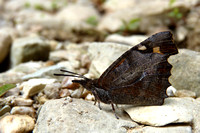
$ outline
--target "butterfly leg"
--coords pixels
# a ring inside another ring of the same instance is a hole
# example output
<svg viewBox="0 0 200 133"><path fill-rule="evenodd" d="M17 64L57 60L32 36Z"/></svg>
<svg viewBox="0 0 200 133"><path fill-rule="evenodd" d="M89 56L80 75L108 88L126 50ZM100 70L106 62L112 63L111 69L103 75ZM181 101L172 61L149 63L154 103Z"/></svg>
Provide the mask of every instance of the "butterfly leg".
<svg viewBox="0 0 200 133"><path fill-rule="evenodd" d="M94 104L95 106L97 101L98 102L98 106L101 111L102 109L100 105L100 101L96 91L93 91L94 97L95 95L95 100Z"/></svg>
<svg viewBox="0 0 200 133"><path fill-rule="evenodd" d="M111 103L112 109L114 113L116 118L119 119L119 118L116 113L115 110L114 105L115 104Z"/></svg>

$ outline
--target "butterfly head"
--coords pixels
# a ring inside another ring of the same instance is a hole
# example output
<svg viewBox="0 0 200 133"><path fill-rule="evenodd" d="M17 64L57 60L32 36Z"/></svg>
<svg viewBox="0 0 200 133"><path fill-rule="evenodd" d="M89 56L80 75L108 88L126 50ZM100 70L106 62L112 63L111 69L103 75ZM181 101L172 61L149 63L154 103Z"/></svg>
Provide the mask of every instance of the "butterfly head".
<svg viewBox="0 0 200 133"><path fill-rule="evenodd" d="M72 80L73 83L79 83L80 84L85 88L90 91L94 88L95 84L94 86L95 82L95 80L90 79L82 75L69 71L61 69L60 71L62 72L66 72L66 74L53 74L56 76L63 76L76 77L81 79Z"/></svg>

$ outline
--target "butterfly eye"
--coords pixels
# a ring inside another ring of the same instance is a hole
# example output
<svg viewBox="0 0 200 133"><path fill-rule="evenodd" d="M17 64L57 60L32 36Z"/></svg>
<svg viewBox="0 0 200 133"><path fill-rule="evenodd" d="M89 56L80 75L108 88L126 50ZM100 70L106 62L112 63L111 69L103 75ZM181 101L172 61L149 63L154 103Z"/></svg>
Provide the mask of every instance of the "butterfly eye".
<svg viewBox="0 0 200 133"><path fill-rule="evenodd" d="M141 51L148 49L144 46L140 46L139 48L138 46L138 50L143 50Z"/></svg>

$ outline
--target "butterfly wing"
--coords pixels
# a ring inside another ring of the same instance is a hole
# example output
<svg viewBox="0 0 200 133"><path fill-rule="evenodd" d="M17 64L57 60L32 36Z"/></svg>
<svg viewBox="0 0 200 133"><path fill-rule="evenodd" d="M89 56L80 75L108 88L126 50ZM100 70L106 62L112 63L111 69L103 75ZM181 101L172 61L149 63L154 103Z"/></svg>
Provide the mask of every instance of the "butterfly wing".
<svg viewBox="0 0 200 133"><path fill-rule="evenodd" d="M171 75L170 71L172 67L167 60L169 56L178 53L177 49L172 39L172 33L168 32L161 32L154 35L137 45L133 47L117 59L100 77L97 82L98 87L108 91L110 96L113 103L126 104L144 105L161 104L166 96L166 91L167 87L171 85L170 84L167 78Z"/></svg>

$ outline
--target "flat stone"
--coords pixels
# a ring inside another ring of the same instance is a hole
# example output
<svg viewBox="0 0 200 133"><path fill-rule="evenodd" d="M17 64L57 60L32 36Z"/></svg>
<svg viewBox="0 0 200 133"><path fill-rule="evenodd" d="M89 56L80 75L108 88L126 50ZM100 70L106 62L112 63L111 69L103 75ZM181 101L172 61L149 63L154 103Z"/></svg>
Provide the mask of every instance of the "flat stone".
<svg viewBox="0 0 200 133"><path fill-rule="evenodd" d="M151 106L133 107L129 107L125 108L125 111L129 114L132 119L133 120L139 123L147 125L156 126L162 126L174 123L184 123L182 124L189 123L187 124L194 123L191 125L193 125L192 129L195 131L199 131L199 127L200 119L199 121L200 116L198 112L200 111L200 106L199 102L196 102L196 100L192 98L166 98L164 104L161 106Z"/></svg>
<svg viewBox="0 0 200 133"><path fill-rule="evenodd" d="M141 127L137 128L139 127L130 130L129 133L192 133L192 128L189 126L177 126L161 127L153 127L148 126L144 127Z"/></svg>
<svg viewBox="0 0 200 133"><path fill-rule="evenodd" d="M35 125L33 118L29 117L31 116L25 115L8 115L6 116L1 119L0 120L0 132L3 133L23 133L32 131Z"/></svg>
<svg viewBox="0 0 200 133"><path fill-rule="evenodd" d="M6 105L1 108L0 109L0 117L7 113L8 112L10 112L11 108L9 105Z"/></svg>
<svg viewBox="0 0 200 133"><path fill-rule="evenodd" d="M27 99L19 97L18 97L14 99L11 101L11 104L14 106L31 106L33 104L33 100L31 99Z"/></svg>
<svg viewBox="0 0 200 133"><path fill-rule="evenodd" d="M14 114L27 115L32 116L30 117L35 118L35 114L36 116L35 112L36 112L33 107L18 106L16 106L14 107L13 107L10 113L14 115Z"/></svg>
<svg viewBox="0 0 200 133"><path fill-rule="evenodd" d="M55 132L64 133L68 132L72 133L79 132L85 133L92 132L117 132L121 133L127 131L126 127L132 128L136 126L137 124L129 120L124 120L125 118L121 116L122 114L118 112L120 110L117 110L117 113L120 117L120 119L116 119L115 115L113 114L112 109L110 105L101 104L102 110L99 110L98 106L94 105L93 106L93 102L91 102L79 99L73 99L60 99L47 101L43 106L40 111L37 121L37 123L33 132L36 133L40 133L44 131L47 132Z"/></svg>
<svg viewBox="0 0 200 133"><path fill-rule="evenodd" d="M57 80L55 79L31 79L27 81L22 83L21 86L22 89L23 87L22 93L23 91L23 98L27 98L36 94L45 88L46 85L49 84L53 83Z"/></svg>

